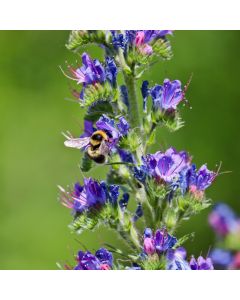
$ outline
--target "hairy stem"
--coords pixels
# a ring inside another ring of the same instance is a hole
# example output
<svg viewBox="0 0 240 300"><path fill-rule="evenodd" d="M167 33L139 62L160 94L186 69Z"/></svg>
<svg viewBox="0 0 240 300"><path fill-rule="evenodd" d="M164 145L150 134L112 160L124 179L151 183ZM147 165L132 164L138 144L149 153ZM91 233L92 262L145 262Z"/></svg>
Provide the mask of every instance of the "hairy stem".
<svg viewBox="0 0 240 300"><path fill-rule="evenodd" d="M128 112L130 123L132 128L137 128L137 127L141 128L141 123L138 106L136 88L136 82L134 76L134 74L128 75L124 73L124 77L126 86L128 91L128 99L129 103Z"/></svg>
<svg viewBox="0 0 240 300"><path fill-rule="evenodd" d="M141 248L138 237L138 234L135 227L131 224L128 230L127 230L121 224L117 226L116 225L112 225L111 227L118 232L119 235L130 248L135 251L140 251Z"/></svg>
<svg viewBox="0 0 240 300"><path fill-rule="evenodd" d="M134 128L138 127L141 128L141 121L138 106L137 94L136 89L136 88L135 67L130 68L127 64L124 57L123 50L119 48L119 62L121 66L123 73L125 84L127 88L128 94L129 107L128 108L128 114L130 122L131 127Z"/></svg>

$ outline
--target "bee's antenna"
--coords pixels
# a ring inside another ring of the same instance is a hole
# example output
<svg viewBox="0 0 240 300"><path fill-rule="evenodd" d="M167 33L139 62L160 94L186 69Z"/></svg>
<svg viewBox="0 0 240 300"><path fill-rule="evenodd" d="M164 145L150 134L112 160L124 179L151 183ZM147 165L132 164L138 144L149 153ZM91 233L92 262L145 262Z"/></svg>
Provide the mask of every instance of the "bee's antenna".
<svg viewBox="0 0 240 300"><path fill-rule="evenodd" d="M68 131L66 133L62 132L62 135L68 140L74 139L73 138L72 134Z"/></svg>

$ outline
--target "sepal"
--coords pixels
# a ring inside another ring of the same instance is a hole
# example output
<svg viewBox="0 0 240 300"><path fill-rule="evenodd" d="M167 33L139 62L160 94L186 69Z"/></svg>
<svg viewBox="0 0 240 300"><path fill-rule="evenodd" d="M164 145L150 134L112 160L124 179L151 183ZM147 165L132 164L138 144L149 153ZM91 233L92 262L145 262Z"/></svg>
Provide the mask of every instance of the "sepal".
<svg viewBox="0 0 240 300"><path fill-rule="evenodd" d="M84 89L84 95L83 100L79 99L79 103L81 107L88 107L93 104L93 103L98 101L101 100L112 102L116 102L118 97L118 90L113 88L109 82L105 82L104 84L97 83L94 85L89 85L85 88Z"/></svg>
<svg viewBox="0 0 240 300"><path fill-rule="evenodd" d="M172 55L171 45L169 41L165 39L157 39L153 45L152 44L153 52L154 54L165 60L170 60L172 58L173 54Z"/></svg>
<svg viewBox="0 0 240 300"><path fill-rule="evenodd" d="M75 218L69 226L70 229L78 234L80 234L85 230L93 230L102 223L105 223L110 220L113 214L113 208L111 204L107 203L99 210L93 209L80 214L76 214Z"/></svg>
<svg viewBox="0 0 240 300"><path fill-rule="evenodd" d="M166 259L163 255L159 257L156 253L154 255L148 256L147 256L145 260L143 260L141 264L143 269L146 270L166 270Z"/></svg>

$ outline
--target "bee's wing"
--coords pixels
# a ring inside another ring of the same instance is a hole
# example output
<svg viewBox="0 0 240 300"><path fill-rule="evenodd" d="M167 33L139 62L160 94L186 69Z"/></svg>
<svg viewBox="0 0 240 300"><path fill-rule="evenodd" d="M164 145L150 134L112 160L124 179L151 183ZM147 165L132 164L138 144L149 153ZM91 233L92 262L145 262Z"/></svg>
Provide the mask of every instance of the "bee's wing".
<svg viewBox="0 0 240 300"><path fill-rule="evenodd" d="M110 150L106 142L103 140L101 143L100 147L99 148L99 153L105 155L109 154Z"/></svg>
<svg viewBox="0 0 240 300"><path fill-rule="evenodd" d="M89 137L79 138L74 138L70 136L64 134L64 135L67 139L64 143L65 146L78 149L81 149L85 147L89 144L90 139Z"/></svg>

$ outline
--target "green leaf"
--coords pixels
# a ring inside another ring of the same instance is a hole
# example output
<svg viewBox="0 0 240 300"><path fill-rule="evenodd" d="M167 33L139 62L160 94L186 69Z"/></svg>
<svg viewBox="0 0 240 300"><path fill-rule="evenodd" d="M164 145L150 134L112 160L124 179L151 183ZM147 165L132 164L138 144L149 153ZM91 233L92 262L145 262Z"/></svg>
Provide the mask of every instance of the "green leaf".
<svg viewBox="0 0 240 300"><path fill-rule="evenodd" d="M147 142L147 146L149 146L153 144L154 144L155 140L156 132L155 130L153 131L151 132L153 133L151 133Z"/></svg>

